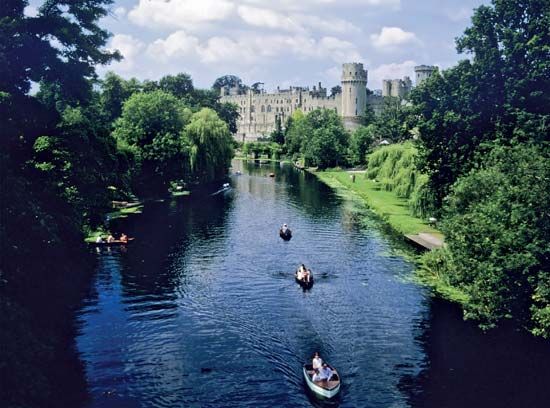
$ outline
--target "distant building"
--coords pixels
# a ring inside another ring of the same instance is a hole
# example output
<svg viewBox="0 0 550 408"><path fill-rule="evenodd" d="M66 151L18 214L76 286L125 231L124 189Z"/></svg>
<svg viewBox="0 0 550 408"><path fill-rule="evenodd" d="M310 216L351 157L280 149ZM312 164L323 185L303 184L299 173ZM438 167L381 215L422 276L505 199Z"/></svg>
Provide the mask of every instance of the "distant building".
<svg viewBox="0 0 550 408"><path fill-rule="evenodd" d="M231 88L227 87L220 88L221 102L229 102L238 105L240 117L237 122L237 131L234 137L240 141L253 141L268 137L275 129L277 117L285 127L288 118L298 109L306 114L318 108L334 110L342 119L346 129L352 130L358 127L368 104L376 114L380 114L384 105L384 98L390 96L405 99L412 88L412 81L408 76L402 79L384 80L382 91L376 91L371 94L367 94L368 73L361 63L343 63L342 68L341 86L342 92L328 97L327 88L322 87L321 83L311 89L303 86L292 86L287 89L278 89L270 94L262 89L255 90L238 87ZM415 68L417 84L435 72L436 67L422 65Z"/></svg>
<svg viewBox="0 0 550 408"><path fill-rule="evenodd" d="M402 79L387 79L383 80L382 96L387 97L393 97L406 98L410 92L412 88L412 82L410 77L406 76Z"/></svg>
<svg viewBox="0 0 550 408"><path fill-rule="evenodd" d="M233 103L239 107L240 118L237 122L238 131L234 136L238 141L252 141L268 137L275 128L276 118L280 118L283 126L295 110L299 109L306 114L318 108L334 110L343 120L346 129L353 129L359 126L361 116L365 113L367 103L371 106L375 112L380 113L383 103L383 97L376 95L367 95L367 84L368 74L361 63L344 63L342 69L342 77L341 82L342 92L328 97L327 90L320 83L312 88L300 86L292 86L288 89L278 89L272 93L249 90L244 94L238 88L221 88L221 101Z"/></svg>

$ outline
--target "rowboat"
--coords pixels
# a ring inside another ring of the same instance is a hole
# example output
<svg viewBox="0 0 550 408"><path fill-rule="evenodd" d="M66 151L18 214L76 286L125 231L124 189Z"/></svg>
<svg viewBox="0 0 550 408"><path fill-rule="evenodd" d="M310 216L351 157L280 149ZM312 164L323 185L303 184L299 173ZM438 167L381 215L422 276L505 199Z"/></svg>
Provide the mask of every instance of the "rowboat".
<svg viewBox="0 0 550 408"><path fill-rule="evenodd" d="M337 395L340 390L341 379L339 375L335 369L331 367L333 374L329 380L317 381L314 382L312 379L314 373L313 369L312 364L304 364L303 369L303 373L305 381L309 388L317 397L326 398L330 399Z"/></svg>
<svg viewBox="0 0 550 408"><path fill-rule="evenodd" d="M286 231L283 231L283 229L281 229L280 228L279 233L280 236L283 240L288 241L292 238L292 233L290 229L286 229Z"/></svg>
<svg viewBox="0 0 550 408"><path fill-rule="evenodd" d="M297 283L305 289L308 289L312 287L314 282L313 276L311 273L310 277L310 280L308 281L303 280L298 278L298 271L296 271L295 274L295 279Z"/></svg>

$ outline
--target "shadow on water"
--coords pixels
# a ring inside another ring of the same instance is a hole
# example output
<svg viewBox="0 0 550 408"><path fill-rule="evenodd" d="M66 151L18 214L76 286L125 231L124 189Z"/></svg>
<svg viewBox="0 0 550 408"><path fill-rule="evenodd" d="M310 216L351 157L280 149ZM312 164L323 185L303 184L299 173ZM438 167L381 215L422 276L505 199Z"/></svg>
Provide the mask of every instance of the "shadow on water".
<svg viewBox="0 0 550 408"><path fill-rule="evenodd" d="M434 408L451 408L474 407L495 408L518 407L542 408L550 406L550 354L547 342L534 338L523 330L507 325L483 334L473 322L463 321L462 313L458 306L438 299L433 299L430 306L431 312L428 319L420 323L422 333L418 339L426 353L426 366L419 374L403 376L398 387L407 395L411 407Z"/></svg>

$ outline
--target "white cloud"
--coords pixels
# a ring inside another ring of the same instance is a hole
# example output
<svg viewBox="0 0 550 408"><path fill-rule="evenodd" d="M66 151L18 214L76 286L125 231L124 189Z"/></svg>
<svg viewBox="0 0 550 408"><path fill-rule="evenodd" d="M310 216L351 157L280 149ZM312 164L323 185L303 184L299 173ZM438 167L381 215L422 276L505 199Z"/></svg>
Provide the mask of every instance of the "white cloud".
<svg viewBox="0 0 550 408"><path fill-rule="evenodd" d="M121 18L127 15L127 11L125 7L118 7L114 10L114 13L117 17Z"/></svg>
<svg viewBox="0 0 550 408"><path fill-rule="evenodd" d="M269 9L246 6L239 6L237 10L238 15L248 24L254 26L285 30L286 31L304 31L303 27L295 22L291 17L282 14Z"/></svg>
<svg viewBox="0 0 550 408"><path fill-rule="evenodd" d="M400 46L410 44L419 44L420 42L416 36L413 32L408 32L398 27L382 27L380 34L372 34L370 37L373 44L376 48L384 50L392 50Z"/></svg>
<svg viewBox="0 0 550 408"><path fill-rule="evenodd" d="M129 35L123 34L116 34L111 40L109 47L109 50L118 50L124 58L122 61L114 63L113 66L114 67L121 71L130 71L134 68L136 59L145 47L145 44L139 40Z"/></svg>
<svg viewBox="0 0 550 408"><path fill-rule="evenodd" d="M188 29L201 24L224 20L228 18L234 12L235 6L233 2L225 0L140 0L138 5L131 10L128 15L131 21L138 25L146 27L155 26L163 28L184 28Z"/></svg>
<svg viewBox="0 0 550 408"><path fill-rule="evenodd" d="M31 5L29 5L24 8L24 15L28 17L36 17L38 14L38 9L35 7Z"/></svg>
<svg viewBox="0 0 550 408"><path fill-rule="evenodd" d="M401 0L303 0L299 1L293 0L279 0L270 4L270 7L280 10L291 11L309 11L316 9L327 7L373 7L382 8L399 9L401 4ZM265 6L266 2L265 0L244 0L249 4Z"/></svg>
<svg viewBox="0 0 550 408"><path fill-rule="evenodd" d="M408 76L412 79L414 79L414 67L418 65L414 60L407 60L401 63L397 63L383 64L373 69L368 71L369 79L369 88L374 89L379 89L382 85L382 80L387 79L401 79L405 76Z"/></svg>
<svg viewBox="0 0 550 408"><path fill-rule="evenodd" d="M331 60L340 63L344 61L362 61L359 51L353 43L335 37L327 36L317 39L307 35L242 35L235 38L224 36L213 36L201 42L198 37L191 35L182 30L170 34L166 39L158 39L149 45L146 53L154 59L172 63L177 58L195 58L206 64L229 64L241 67L251 64L269 64L272 59L291 57L297 58L302 60L311 58Z"/></svg>
<svg viewBox="0 0 550 408"><path fill-rule="evenodd" d="M147 53L154 58L159 58L165 61L175 57L181 57L196 54L199 46L199 41L196 37L189 35L182 29L171 34L165 39L158 39L148 46Z"/></svg>

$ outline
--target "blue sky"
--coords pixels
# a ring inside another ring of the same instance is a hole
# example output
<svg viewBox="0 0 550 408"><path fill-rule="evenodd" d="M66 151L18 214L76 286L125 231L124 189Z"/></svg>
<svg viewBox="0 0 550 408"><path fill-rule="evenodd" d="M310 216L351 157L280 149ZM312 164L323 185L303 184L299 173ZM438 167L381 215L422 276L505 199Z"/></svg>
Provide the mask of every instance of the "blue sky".
<svg viewBox="0 0 550 408"><path fill-rule="evenodd" d="M126 78L157 79L164 75L185 72L191 75L196 87L210 87L216 78L225 74L234 74L242 78L245 83L264 82L267 91L279 86L298 85L313 85L320 81L329 88L339 83L341 64L345 62L363 62L369 72L368 88L379 89L384 78L402 78L405 74L414 79L413 66L421 64L435 65L445 69L466 56L457 55L453 41L469 24L473 8L482 4L482 0L281 0L274 1L256 0L116 0L111 8L111 15L100 23L113 34L108 46L119 50L125 57L124 61L99 68L100 75L111 70ZM41 2L31 0L30 12Z"/></svg>

